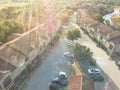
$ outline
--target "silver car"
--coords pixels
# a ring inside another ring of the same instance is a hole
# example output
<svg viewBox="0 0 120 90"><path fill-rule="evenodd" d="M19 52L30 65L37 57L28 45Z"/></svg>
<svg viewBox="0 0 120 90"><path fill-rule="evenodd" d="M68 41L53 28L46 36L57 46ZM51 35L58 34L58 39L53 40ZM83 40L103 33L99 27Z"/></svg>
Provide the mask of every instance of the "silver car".
<svg viewBox="0 0 120 90"><path fill-rule="evenodd" d="M75 56L72 54L69 53L71 52L64 52L64 56L71 57L73 58Z"/></svg>
<svg viewBox="0 0 120 90"><path fill-rule="evenodd" d="M100 74L100 69L96 68L90 68L89 70L88 68L88 73L91 75Z"/></svg>

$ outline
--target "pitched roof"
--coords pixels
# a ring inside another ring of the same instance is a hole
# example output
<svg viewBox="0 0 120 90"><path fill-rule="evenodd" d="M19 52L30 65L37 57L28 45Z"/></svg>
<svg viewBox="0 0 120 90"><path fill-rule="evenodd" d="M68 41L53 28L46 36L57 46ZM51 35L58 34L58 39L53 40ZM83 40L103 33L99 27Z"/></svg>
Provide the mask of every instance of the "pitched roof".
<svg viewBox="0 0 120 90"><path fill-rule="evenodd" d="M115 38L109 40L109 41L114 43L116 45L120 45L120 36Z"/></svg>
<svg viewBox="0 0 120 90"><path fill-rule="evenodd" d="M107 26L102 23L99 22L94 24L90 27L92 27L96 30L94 31L100 30L98 31L101 35L105 36L110 33L114 31L113 29L108 26Z"/></svg>
<svg viewBox="0 0 120 90"><path fill-rule="evenodd" d="M20 53L14 49L11 48L6 46L2 46L0 49L0 58L1 58L7 62L17 67L18 67L25 62L25 56Z"/></svg>
<svg viewBox="0 0 120 90"><path fill-rule="evenodd" d="M118 31L114 31L110 33L109 34L109 40L119 37L120 37L120 32ZM120 41L120 40L119 39L119 41Z"/></svg>
<svg viewBox="0 0 120 90"><path fill-rule="evenodd" d="M90 17L85 17L80 20L84 20L82 21L90 26L94 25L95 24L99 22L95 20Z"/></svg>
<svg viewBox="0 0 120 90"><path fill-rule="evenodd" d="M44 36L43 32L42 32L44 25L41 25L37 27L32 29L32 30L27 32L23 34L19 37L3 45L5 46L12 47L10 48L14 49L20 53L26 56L28 56L28 55L34 48L38 47L40 42L42 41L39 41L45 39L41 36Z"/></svg>
<svg viewBox="0 0 120 90"><path fill-rule="evenodd" d="M8 37L7 40L8 41L14 40L15 39L20 36L21 36L21 34L15 33L14 33Z"/></svg>
<svg viewBox="0 0 120 90"><path fill-rule="evenodd" d="M120 44L120 39L119 35L120 37L120 32L118 31L113 30L112 28L106 25L104 25L104 24L93 19L89 16L89 11L86 9L79 9L78 14L80 14L81 18L80 16L80 22L81 20L84 24L85 23L90 27L94 28L95 31L100 33L102 36L106 36L109 35L109 37L108 41L110 41L116 44ZM100 31L97 31L98 30Z"/></svg>
<svg viewBox="0 0 120 90"><path fill-rule="evenodd" d="M11 64L8 62L7 62L4 60L0 58L0 70L1 70L5 71L3 70L7 71L8 70L13 71L16 67Z"/></svg>

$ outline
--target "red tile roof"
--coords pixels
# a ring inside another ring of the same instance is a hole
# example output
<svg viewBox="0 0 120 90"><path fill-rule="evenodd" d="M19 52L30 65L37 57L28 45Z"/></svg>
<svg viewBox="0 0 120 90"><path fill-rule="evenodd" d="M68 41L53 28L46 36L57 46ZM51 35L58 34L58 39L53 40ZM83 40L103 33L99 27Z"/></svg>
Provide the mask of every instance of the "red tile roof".
<svg viewBox="0 0 120 90"><path fill-rule="evenodd" d="M69 78L68 89L66 90L82 90L82 75L71 75Z"/></svg>

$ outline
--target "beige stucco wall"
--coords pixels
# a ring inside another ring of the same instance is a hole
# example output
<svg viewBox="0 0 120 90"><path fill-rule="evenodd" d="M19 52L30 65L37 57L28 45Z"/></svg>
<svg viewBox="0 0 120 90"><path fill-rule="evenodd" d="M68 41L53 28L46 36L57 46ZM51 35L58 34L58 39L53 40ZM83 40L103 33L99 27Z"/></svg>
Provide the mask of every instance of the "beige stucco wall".
<svg viewBox="0 0 120 90"><path fill-rule="evenodd" d="M115 51L113 52L120 52L120 44L119 44L115 46Z"/></svg>
<svg viewBox="0 0 120 90"><path fill-rule="evenodd" d="M107 49L109 53L113 53L115 51L116 45L115 47L114 43L107 41L106 40L105 46ZM113 45L113 48L111 49L109 49L110 45Z"/></svg>
<svg viewBox="0 0 120 90"><path fill-rule="evenodd" d="M13 80L8 86L7 88L6 86L7 89L4 88L3 83L5 79L9 76L11 77L12 76L10 71L9 73L8 73L5 75L4 76L2 79L1 81L0 79L0 85L2 89L0 89L1 90L6 90L12 86L13 84ZM11 79L12 79L13 78L11 78Z"/></svg>
<svg viewBox="0 0 120 90"><path fill-rule="evenodd" d="M16 77L17 79L17 77L26 67L24 63L23 65L16 68L11 74L12 81L13 79L14 81Z"/></svg>

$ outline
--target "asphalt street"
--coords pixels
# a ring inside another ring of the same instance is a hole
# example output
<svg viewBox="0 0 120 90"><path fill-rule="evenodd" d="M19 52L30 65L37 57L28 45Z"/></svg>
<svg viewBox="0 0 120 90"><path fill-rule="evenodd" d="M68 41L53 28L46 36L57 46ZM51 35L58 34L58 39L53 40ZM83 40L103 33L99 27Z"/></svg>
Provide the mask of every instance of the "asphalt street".
<svg viewBox="0 0 120 90"><path fill-rule="evenodd" d="M22 89L23 90L49 90L49 85L51 81L52 78L58 75L59 71L64 71L68 73L66 74L72 74L74 73L72 67L71 68L72 58L66 57L64 55L64 51L69 51L68 46L67 47L66 43L62 37L56 42L56 44L55 45L47 49L45 53L38 59L41 60L41 64L40 65L30 76L28 80L24 85Z"/></svg>

